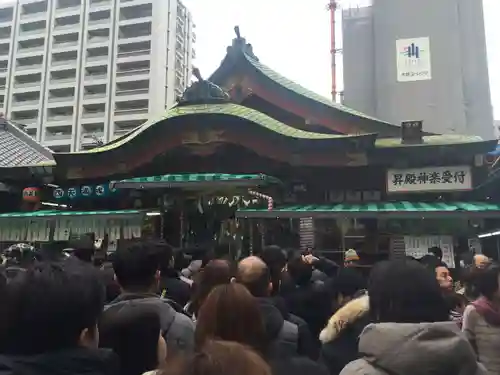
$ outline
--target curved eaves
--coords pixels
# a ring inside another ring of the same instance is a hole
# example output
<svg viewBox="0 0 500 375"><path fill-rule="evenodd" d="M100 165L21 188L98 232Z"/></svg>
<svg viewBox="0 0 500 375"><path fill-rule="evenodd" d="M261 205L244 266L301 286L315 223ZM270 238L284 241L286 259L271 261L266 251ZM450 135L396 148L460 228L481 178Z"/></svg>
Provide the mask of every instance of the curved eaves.
<svg viewBox="0 0 500 375"><path fill-rule="evenodd" d="M284 88L296 94L331 108L345 113L349 115L379 123L380 125L392 128L391 131L395 128L399 128L399 125L393 124L371 116L340 104L334 102L310 90L283 76L260 62L245 54L245 57L249 64L250 64L261 73Z"/></svg>
<svg viewBox="0 0 500 375"><path fill-rule="evenodd" d="M135 131L131 132L125 137L112 143L107 144L90 150L71 153L72 155L98 154L116 149L138 137L148 129L159 124L163 121L184 116L197 115L224 115L233 116L250 121L273 132L283 136L296 139L311 140L356 140L367 139L368 143L373 145L376 137L376 134L356 135L336 135L310 132L295 128L280 122L258 111L239 105L231 103L223 103L219 104L206 104L175 107L166 112L164 116L156 120L147 122Z"/></svg>

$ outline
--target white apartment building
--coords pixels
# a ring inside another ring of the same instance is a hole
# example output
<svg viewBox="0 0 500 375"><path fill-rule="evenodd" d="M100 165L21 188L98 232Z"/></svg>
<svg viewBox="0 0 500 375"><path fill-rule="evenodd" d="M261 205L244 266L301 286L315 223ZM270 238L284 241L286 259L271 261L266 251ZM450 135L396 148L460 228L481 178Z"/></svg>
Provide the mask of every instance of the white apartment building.
<svg viewBox="0 0 500 375"><path fill-rule="evenodd" d="M194 26L191 15L179 0L18 0L0 6L0 107L6 118L25 125L28 133L43 144L58 152L75 151L95 146L96 139L108 142L122 135L152 118L159 116L173 104L189 83L195 42Z"/></svg>

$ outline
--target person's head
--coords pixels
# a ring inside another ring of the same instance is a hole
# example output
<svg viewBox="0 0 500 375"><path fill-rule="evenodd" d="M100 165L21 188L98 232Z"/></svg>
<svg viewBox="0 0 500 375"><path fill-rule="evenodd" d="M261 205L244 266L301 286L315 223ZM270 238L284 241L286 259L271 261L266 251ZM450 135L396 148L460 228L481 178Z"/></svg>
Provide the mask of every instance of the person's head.
<svg viewBox="0 0 500 375"><path fill-rule="evenodd" d="M105 295L103 286L96 270L89 266L72 262L60 263L62 264L41 263L28 270L8 284L5 298L0 306L0 310L7 310L8 314L3 316L8 316L6 334L1 336L6 339L1 350L5 353L15 355L32 355L79 347L97 347L98 339L97 321L101 314L103 308Z"/></svg>
<svg viewBox="0 0 500 375"><path fill-rule="evenodd" d="M169 270L174 268L174 251L172 247L167 243L162 241L159 241L150 245L156 247L156 251L158 255L159 266L160 272L167 274Z"/></svg>
<svg viewBox="0 0 500 375"><path fill-rule="evenodd" d="M269 269L262 259L256 256L250 256L240 261L238 265L236 280L247 288L254 297L268 297L272 290L272 286L271 277Z"/></svg>
<svg viewBox="0 0 500 375"><path fill-rule="evenodd" d="M119 356L121 367L120 374L125 375L141 375L145 372L155 370L164 365L166 358L167 350L165 341L162 336L160 326L160 315L157 306L145 304L130 304L128 305L118 306L112 307L103 313L99 322L100 341L99 346L105 348L110 348Z"/></svg>
<svg viewBox="0 0 500 375"><path fill-rule="evenodd" d="M339 307L344 305L355 297L359 293L366 288L366 284L365 280L361 274L355 269L351 268L342 268L338 273L336 278L332 280L331 284L332 296L334 300L335 305Z"/></svg>
<svg viewBox="0 0 500 375"><path fill-rule="evenodd" d="M309 284L311 280L313 271L313 266L305 262L300 254L296 253L287 263L287 269L288 273L295 284L299 286L303 286Z"/></svg>
<svg viewBox="0 0 500 375"><path fill-rule="evenodd" d="M35 263L36 259L36 251L34 247L30 245L24 243L20 243L11 246L5 251L6 265L9 267L29 268Z"/></svg>
<svg viewBox="0 0 500 375"><path fill-rule="evenodd" d="M475 254L473 258L473 264L475 268L481 269L486 268L490 263L491 265L491 260L486 256L481 254Z"/></svg>
<svg viewBox="0 0 500 375"><path fill-rule="evenodd" d="M168 365L161 369L158 375L232 375L236 374L241 375L272 375L270 368L262 357L254 351L239 343L227 341L207 341L205 345L193 354L186 355L169 360Z"/></svg>
<svg viewBox="0 0 500 375"><path fill-rule="evenodd" d="M106 302L111 302L120 295L120 287L115 278L114 271L111 264L105 264L101 266L100 273L102 281L105 287L106 293Z"/></svg>
<svg viewBox="0 0 500 375"><path fill-rule="evenodd" d="M264 248L260 256L260 257L265 263L269 269L273 286L273 293L275 294L279 292L281 281L283 269L285 268L287 261L287 256L284 250L279 247L275 245L271 245Z"/></svg>
<svg viewBox="0 0 500 375"><path fill-rule="evenodd" d="M404 260L397 261L384 261L375 265L370 275L368 286L371 319L376 322L413 323L447 321L449 316L449 310L441 289L433 273L417 262Z"/></svg>
<svg viewBox="0 0 500 375"><path fill-rule="evenodd" d="M73 250L71 254L80 260L87 263L92 263L94 258L95 252L94 239L89 235L82 235L82 236L69 242L69 247Z"/></svg>
<svg viewBox="0 0 500 375"><path fill-rule="evenodd" d="M113 259L113 268L115 273L116 279L122 290L129 292L133 291L148 292L156 292L158 287L159 278L160 278L158 249L154 243L142 241L133 243L129 246L117 251Z"/></svg>
<svg viewBox="0 0 500 375"><path fill-rule="evenodd" d="M453 288L453 280L450 272L446 264L433 255L426 255L419 260L422 265L428 269L433 271L438 282L441 288L445 292L450 292Z"/></svg>
<svg viewBox="0 0 500 375"><path fill-rule="evenodd" d="M482 296L486 298L491 301L500 302L499 280L500 272L500 268L497 264L493 264L482 269L478 270L476 277L475 284L478 293Z"/></svg>
<svg viewBox="0 0 500 375"><path fill-rule="evenodd" d="M235 341L249 346L263 355L267 353L267 339L265 331L263 319L261 315L257 301L243 285L236 283L229 283L231 284L220 285L214 288L205 300L198 313L195 335L195 343L198 348L202 347L207 340L214 339L220 339L230 341Z"/></svg>
<svg viewBox="0 0 500 375"><path fill-rule="evenodd" d="M360 259L355 249L350 249L346 251L344 255L344 266L347 267L355 265Z"/></svg>
<svg viewBox="0 0 500 375"><path fill-rule="evenodd" d="M227 260L212 260L195 275L192 289L193 291L190 306L190 312L197 315L199 309L208 295L212 290L215 287L222 284L229 284L233 275L231 266Z"/></svg>
<svg viewBox="0 0 500 375"><path fill-rule="evenodd" d="M428 249L428 253L433 255L434 256L440 261L442 261L443 255L442 249L440 247L434 246Z"/></svg>
<svg viewBox="0 0 500 375"><path fill-rule="evenodd" d="M213 250L213 253L214 259L222 259L231 261L232 259L230 248L230 244L228 243L219 243L221 244L216 244Z"/></svg>

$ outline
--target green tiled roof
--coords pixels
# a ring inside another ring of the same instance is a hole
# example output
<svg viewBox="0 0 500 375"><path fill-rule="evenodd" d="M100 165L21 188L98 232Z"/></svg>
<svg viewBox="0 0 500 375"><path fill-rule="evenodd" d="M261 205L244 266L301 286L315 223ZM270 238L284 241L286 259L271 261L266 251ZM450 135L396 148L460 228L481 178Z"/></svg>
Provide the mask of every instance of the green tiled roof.
<svg viewBox="0 0 500 375"><path fill-rule="evenodd" d="M114 188L135 188L142 185L151 185L159 187L163 186L167 187L171 185L186 185L210 183L234 183L240 185L246 185L250 186L265 185L273 183L282 183L274 177L261 174L229 174L205 173L203 174L170 174L157 176L133 178L112 182Z"/></svg>
<svg viewBox="0 0 500 375"><path fill-rule="evenodd" d="M237 104L229 103L222 103L218 104L205 104L177 107L168 110L161 118L148 121L141 126L138 130L131 133L127 136L112 143L86 151L73 152L72 154L79 154L98 153L117 148L138 136L147 129L164 120L170 119L183 116L196 115L226 115L236 117L250 121L269 130L287 137L299 139L317 140L336 139L346 139L360 137L359 135L335 135L310 132L292 127L272 118L263 113Z"/></svg>
<svg viewBox="0 0 500 375"><path fill-rule="evenodd" d="M247 54L243 54L251 64L262 73L274 81L287 89L305 97L325 105L347 113L356 116L386 124L389 125L398 126L373 117L366 114L340 104L336 103L329 99L310 90L283 76L267 66L261 63Z"/></svg>
<svg viewBox="0 0 500 375"><path fill-rule="evenodd" d="M136 210L130 210L108 211L66 211L49 210L45 211L20 212L6 213L0 213L0 219L7 218L26 218L49 217L86 216L115 216L130 215L144 213L144 211Z"/></svg>
<svg viewBox="0 0 500 375"><path fill-rule="evenodd" d="M455 202L451 203L437 202L430 203L418 202L401 201L399 202L384 202L374 203L352 204L316 205L299 205L275 208L271 211L264 209L250 209L252 208L238 210L237 216L242 217L312 217L316 216L329 217L339 217L348 216L367 217L384 216L393 217L398 215L420 217L425 214L441 214L454 216L458 216L462 214L500 214L500 205L491 203L479 202Z"/></svg>
<svg viewBox="0 0 500 375"><path fill-rule="evenodd" d="M429 146L433 145L437 146L446 145L467 144L472 143L483 143L485 142L482 138L478 136L462 135L435 135L431 136L423 136L423 143L419 144L403 144L400 138L382 138L376 140L375 145L378 148L413 147Z"/></svg>

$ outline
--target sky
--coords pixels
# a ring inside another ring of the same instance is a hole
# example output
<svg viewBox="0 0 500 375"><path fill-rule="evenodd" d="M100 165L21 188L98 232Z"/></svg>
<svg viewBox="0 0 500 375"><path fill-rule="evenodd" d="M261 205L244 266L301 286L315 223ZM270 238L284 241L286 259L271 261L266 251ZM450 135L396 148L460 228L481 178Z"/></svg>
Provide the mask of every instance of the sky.
<svg viewBox="0 0 500 375"><path fill-rule="evenodd" d="M310 89L330 98L331 86L330 33L330 17L326 7L328 0L301 0L306 6L298 5L300 0L182 0L192 13L196 27L197 42L195 46L197 58L194 63L201 71L202 76L208 77L219 65L225 55L226 49L234 37L233 27L239 24L241 33L253 46L254 52L262 62L285 76ZM483 0L484 7L492 98L496 119L500 119L500 28L497 23L500 18L500 0ZM342 4L369 0L340 0ZM338 66L341 74L342 67Z"/></svg>

